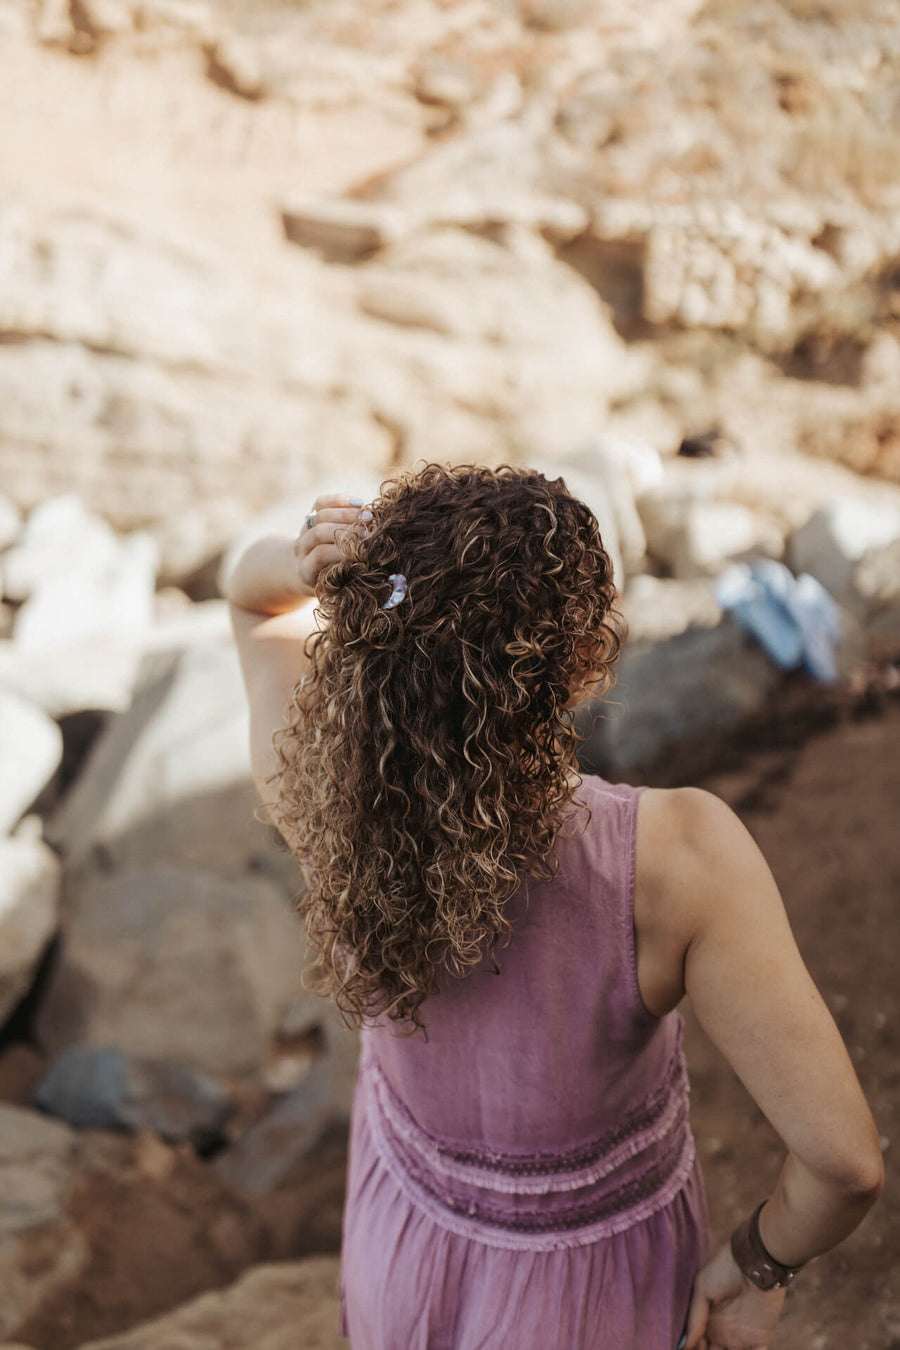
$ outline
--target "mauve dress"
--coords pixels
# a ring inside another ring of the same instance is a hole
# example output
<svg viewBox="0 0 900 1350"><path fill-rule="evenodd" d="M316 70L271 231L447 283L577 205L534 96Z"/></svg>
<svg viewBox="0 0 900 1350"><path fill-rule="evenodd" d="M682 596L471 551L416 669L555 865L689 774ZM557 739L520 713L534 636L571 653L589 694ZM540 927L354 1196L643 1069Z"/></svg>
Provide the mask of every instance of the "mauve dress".
<svg viewBox="0 0 900 1350"><path fill-rule="evenodd" d="M708 1247L705 1195L688 1120L688 1091L677 1011L658 1020L642 1004L636 977L633 906L636 809L641 789L586 775L575 795L592 813L572 812L557 845L561 868L552 883L528 882L509 901L514 935L496 954L501 973L494 974L487 959L466 979L451 978L420 1007L429 1037L401 1038L387 1019L364 1029L352 1116L340 1283L340 1329L359 1350L674 1350L684 1328L692 1281Z"/></svg>

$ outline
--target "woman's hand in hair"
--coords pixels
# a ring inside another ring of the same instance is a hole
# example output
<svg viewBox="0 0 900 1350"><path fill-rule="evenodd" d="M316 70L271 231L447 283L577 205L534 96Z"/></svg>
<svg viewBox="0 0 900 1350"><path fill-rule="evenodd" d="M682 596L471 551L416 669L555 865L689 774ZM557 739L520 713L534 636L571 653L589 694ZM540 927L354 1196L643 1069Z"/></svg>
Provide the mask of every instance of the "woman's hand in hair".
<svg viewBox="0 0 900 1350"><path fill-rule="evenodd" d="M318 577L322 570L340 560L341 555L335 543L336 537L347 528L358 528L364 532L367 520L371 520L371 513L361 510L363 499L342 494L324 494L317 497L310 514L315 516L314 522L304 525L294 544L299 594L310 598L315 596Z"/></svg>
<svg viewBox="0 0 900 1350"><path fill-rule="evenodd" d="M761 1291L744 1278L732 1254L730 1244L726 1242L697 1274L692 1295L684 1350L769 1350L780 1317L786 1290Z"/></svg>

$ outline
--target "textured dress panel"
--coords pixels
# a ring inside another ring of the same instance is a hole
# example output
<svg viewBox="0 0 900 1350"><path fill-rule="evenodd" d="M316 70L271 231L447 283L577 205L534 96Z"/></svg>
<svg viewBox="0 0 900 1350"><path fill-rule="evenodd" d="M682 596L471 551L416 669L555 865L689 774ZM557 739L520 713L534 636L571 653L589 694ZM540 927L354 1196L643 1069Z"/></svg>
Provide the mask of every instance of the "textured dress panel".
<svg viewBox="0 0 900 1350"><path fill-rule="evenodd" d="M341 1328L358 1350L673 1350L683 1329L693 1277L707 1249L706 1206L687 1115L688 1093L678 1013L655 1019L641 1001L636 975L633 918L636 812L641 789L586 776L575 797L591 811L572 810L558 840L559 871L551 882L523 885L509 903L513 938L496 952L499 975L487 959L466 979L449 978L420 1008L429 1039L402 1037L388 1020L365 1028L353 1107L341 1274Z"/></svg>

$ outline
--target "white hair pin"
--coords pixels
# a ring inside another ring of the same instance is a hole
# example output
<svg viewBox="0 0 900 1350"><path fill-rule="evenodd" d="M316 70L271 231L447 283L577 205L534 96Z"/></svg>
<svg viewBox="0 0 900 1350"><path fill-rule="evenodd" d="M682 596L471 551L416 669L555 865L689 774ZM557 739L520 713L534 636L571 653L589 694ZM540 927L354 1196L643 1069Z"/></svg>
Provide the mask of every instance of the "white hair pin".
<svg viewBox="0 0 900 1350"><path fill-rule="evenodd" d="M406 577L402 574L389 574L388 580L391 584L393 588L390 597L380 608L386 610L393 608L400 604L407 594L408 587Z"/></svg>

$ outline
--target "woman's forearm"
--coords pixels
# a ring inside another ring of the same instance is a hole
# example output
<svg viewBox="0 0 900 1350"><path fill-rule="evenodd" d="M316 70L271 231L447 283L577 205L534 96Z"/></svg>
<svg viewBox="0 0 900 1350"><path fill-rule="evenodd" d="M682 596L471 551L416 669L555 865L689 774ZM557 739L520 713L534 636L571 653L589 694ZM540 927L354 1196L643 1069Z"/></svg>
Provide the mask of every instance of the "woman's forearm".
<svg viewBox="0 0 900 1350"><path fill-rule="evenodd" d="M225 597L230 603L252 611L270 614L279 614L295 609L313 596L301 583L294 546L295 541L291 536L271 535L257 540L242 552L226 579L223 590Z"/></svg>
<svg viewBox="0 0 900 1350"><path fill-rule="evenodd" d="M858 1176L841 1181L824 1179L817 1176L794 1155L789 1153L773 1194L760 1213L759 1230L763 1244L772 1257L786 1266L798 1266L832 1248L843 1240L857 1227L877 1198L883 1183L883 1169L880 1153L867 1164L861 1164Z"/></svg>

